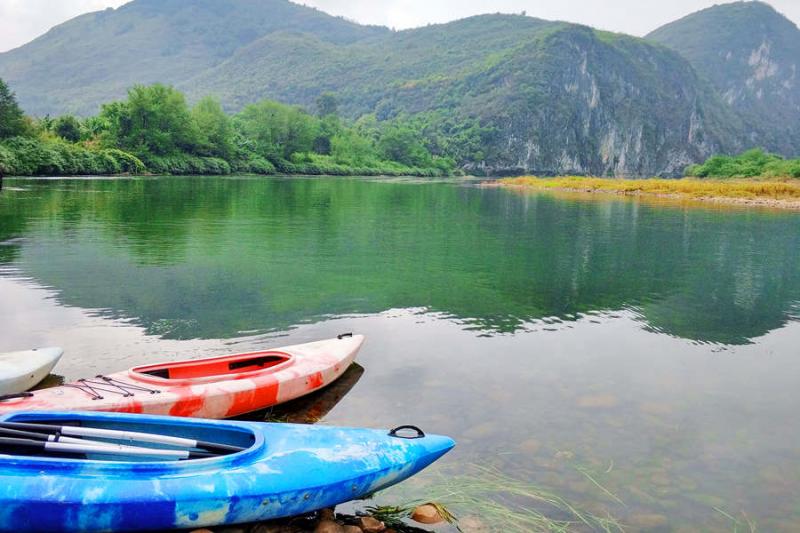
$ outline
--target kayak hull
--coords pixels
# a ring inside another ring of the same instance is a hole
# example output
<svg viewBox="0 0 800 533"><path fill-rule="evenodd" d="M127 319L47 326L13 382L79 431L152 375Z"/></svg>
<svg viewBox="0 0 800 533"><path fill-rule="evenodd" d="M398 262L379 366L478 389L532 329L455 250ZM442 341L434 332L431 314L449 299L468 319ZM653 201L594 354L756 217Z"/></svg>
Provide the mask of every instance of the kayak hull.
<svg viewBox="0 0 800 533"><path fill-rule="evenodd" d="M404 439L390 436L387 431L319 426L168 418L164 417L106 413L24 413L0 416L0 421L28 422L46 420L50 422L101 424L127 423L141 429L152 423L180 432L182 427L215 435L234 430L253 435L253 445L243 452L221 457L177 462L142 463L0 455L0 531L138 531L206 527L251 522L297 515L332 506L361 497L399 482L415 474L449 451L455 445L449 438L432 435L417 439Z"/></svg>
<svg viewBox="0 0 800 533"><path fill-rule="evenodd" d="M0 414L24 410L71 410L120 412L220 419L233 417L262 409L297 398L326 386L342 375L354 360L364 340L363 336L357 335L280 348L258 353L165 363L138 368L34 392L32 397L0 401ZM272 366L243 366L252 361L260 361ZM212 369L214 373L203 373L204 369Z"/></svg>
<svg viewBox="0 0 800 533"><path fill-rule="evenodd" d="M63 354L63 349L55 347L16 352L0 354L0 395L15 394L29 390L48 376Z"/></svg>

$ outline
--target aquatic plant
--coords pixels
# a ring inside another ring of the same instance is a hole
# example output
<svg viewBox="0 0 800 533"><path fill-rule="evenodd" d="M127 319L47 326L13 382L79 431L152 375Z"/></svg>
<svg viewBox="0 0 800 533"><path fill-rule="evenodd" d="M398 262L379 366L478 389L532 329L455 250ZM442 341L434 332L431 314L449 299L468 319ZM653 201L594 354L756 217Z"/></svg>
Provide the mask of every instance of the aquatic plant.
<svg viewBox="0 0 800 533"><path fill-rule="evenodd" d="M532 483L509 476L492 466L472 464L466 466L466 473L458 475L442 475L428 486L415 489L425 497L392 507L371 506L365 510L387 523L404 519L415 506L434 500L447 514L440 513L446 519L452 519L464 526L464 521L476 519L491 530L502 531L547 532L556 531L565 532L582 530L603 531L623 531L622 525L612 516L598 516L582 509L577 505ZM606 493L611 493L596 481L594 483ZM456 513L461 519L455 519Z"/></svg>

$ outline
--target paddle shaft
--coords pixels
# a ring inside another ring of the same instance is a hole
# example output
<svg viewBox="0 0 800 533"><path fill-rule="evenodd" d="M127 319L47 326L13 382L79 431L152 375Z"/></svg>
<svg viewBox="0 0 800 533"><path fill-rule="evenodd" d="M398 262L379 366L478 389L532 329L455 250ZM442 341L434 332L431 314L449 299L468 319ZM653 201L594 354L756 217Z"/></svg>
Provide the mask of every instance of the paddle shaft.
<svg viewBox="0 0 800 533"><path fill-rule="evenodd" d="M193 448L202 448L211 452L234 453L245 450L245 448L223 444L200 441L178 437L147 433L74 426L58 426L49 424L2 422L0 426L5 428L48 433L59 433L63 435L82 437L104 438L129 442L144 442L178 447Z"/></svg>
<svg viewBox="0 0 800 533"><path fill-rule="evenodd" d="M82 444L50 441L43 441L19 438L5 437L0 437L0 445L25 447L47 452L88 454L117 455L158 458L186 459L208 457L208 454L200 452L200 457L195 456L199 452L193 452L177 450L163 450L113 445L96 444L87 442Z"/></svg>
<svg viewBox="0 0 800 533"><path fill-rule="evenodd" d="M22 438L31 440L96 447L101 447L121 453L129 451L134 454L147 455L155 457L169 457L179 459L198 458L213 457L217 455L211 453L180 450L154 449L87 440L65 436L58 434L47 434L17 430L5 428L0 428L0 435L15 438Z"/></svg>

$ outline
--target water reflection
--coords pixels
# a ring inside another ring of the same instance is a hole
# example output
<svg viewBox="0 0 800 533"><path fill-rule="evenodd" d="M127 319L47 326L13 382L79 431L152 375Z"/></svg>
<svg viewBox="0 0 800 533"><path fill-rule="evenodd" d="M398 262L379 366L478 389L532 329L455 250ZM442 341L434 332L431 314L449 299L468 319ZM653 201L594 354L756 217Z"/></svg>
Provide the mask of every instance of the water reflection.
<svg viewBox="0 0 800 533"><path fill-rule="evenodd" d="M800 218L793 214L703 209L668 209L624 201L585 202L459 186L451 183L417 184L351 179L142 179L137 180L17 181L25 190L5 191L0 200L0 263L57 290L63 304L101 310L113 317L131 318L154 334L176 339L235 337L247 332L275 331L328 316L376 313L392 308L422 308L447 315L484 334L513 333L550 317L567 320L596 311L633 309L652 330L703 342L741 344L786 324L800 299Z"/></svg>

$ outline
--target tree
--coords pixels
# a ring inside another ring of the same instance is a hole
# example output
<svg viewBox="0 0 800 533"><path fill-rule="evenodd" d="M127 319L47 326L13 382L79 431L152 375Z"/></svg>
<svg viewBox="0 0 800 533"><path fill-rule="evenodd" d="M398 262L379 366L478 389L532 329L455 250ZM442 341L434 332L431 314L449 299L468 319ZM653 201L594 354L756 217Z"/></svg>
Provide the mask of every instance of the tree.
<svg viewBox="0 0 800 533"><path fill-rule="evenodd" d="M382 133L378 142L378 147L380 152L385 159L396 161L408 166L418 166L422 167L431 166L432 162L432 158L430 153L422 144L418 133L409 127L397 124L394 124L386 127Z"/></svg>
<svg viewBox="0 0 800 533"><path fill-rule="evenodd" d="M247 106L237 117L237 122L243 136L254 140L258 154L273 161L284 160L290 160L293 153L312 152L314 142L320 131L319 120L295 106L288 106L272 101L265 100L261 102Z"/></svg>
<svg viewBox="0 0 800 533"><path fill-rule="evenodd" d="M24 115L17 102L14 94L3 80L0 78L0 139L12 137L24 134L26 129L26 124Z"/></svg>
<svg viewBox="0 0 800 533"><path fill-rule="evenodd" d="M79 121L73 116L69 115L61 116L53 123L53 130L57 135L66 140L75 143L81 139L81 126Z"/></svg>
<svg viewBox="0 0 800 533"><path fill-rule="evenodd" d="M234 152L234 143L233 139L234 133L230 118L225 113L220 103L212 97L205 97L192 109L192 116L198 129L200 137L200 144L198 148L200 155L218 157L229 160Z"/></svg>
<svg viewBox="0 0 800 533"><path fill-rule="evenodd" d="M154 155L159 156L172 155L183 152L195 153L201 143L201 135L182 94L173 88L159 84L149 86L136 86L128 91L128 100L103 106L101 117L109 123L109 140L118 147L140 155Z"/></svg>
<svg viewBox="0 0 800 533"><path fill-rule="evenodd" d="M317 97L316 103L317 113L319 117L326 117L330 115L338 115L338 100L334 93L326 92Z"/></svg>

